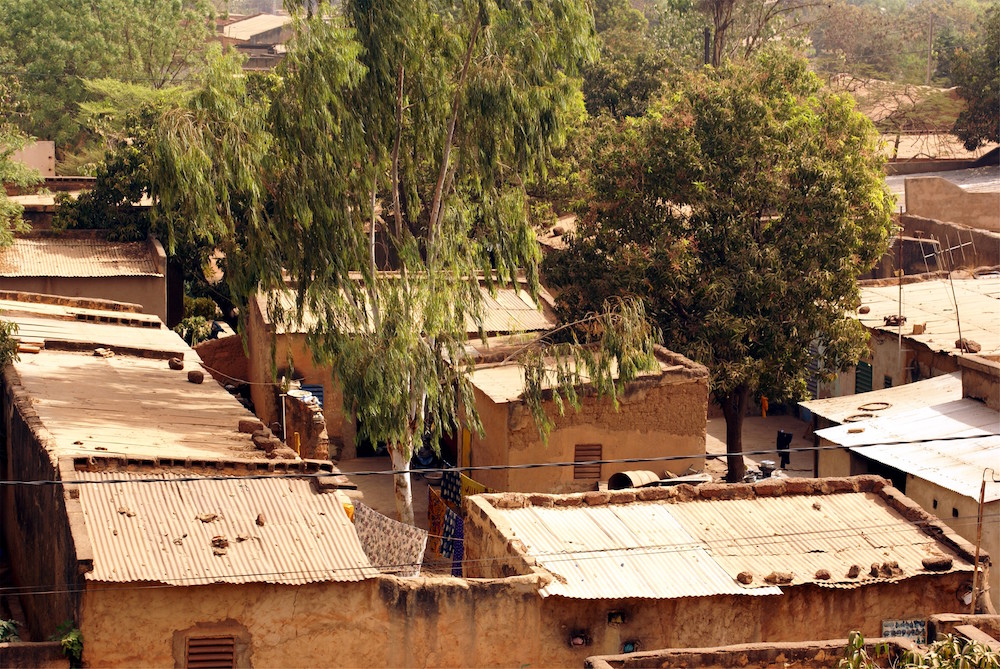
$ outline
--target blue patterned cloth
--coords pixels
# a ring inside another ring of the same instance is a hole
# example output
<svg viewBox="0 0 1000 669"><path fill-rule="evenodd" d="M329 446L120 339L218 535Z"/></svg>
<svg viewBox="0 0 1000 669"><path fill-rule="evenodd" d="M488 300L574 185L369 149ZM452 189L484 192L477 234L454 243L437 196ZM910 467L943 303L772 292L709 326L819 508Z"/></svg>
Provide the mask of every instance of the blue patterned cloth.
<svg viewBox="0 0 1000 669"><path fill-rule="evenodd" d="M441 487L441 496L454 510L461 510L462 494L462 489L461 475L458 470L452 469L443 471Z"/></svg>
<svg viewBox="0 0 1000 669"><path fill-rule="evenodd" d="M455 544L456 528L462 524L462 518L449 509L445 515L442 537L440 544L440 552L443 557L448 558L453 558L455 549Z"/></svg>
<svg viewBox="0 0 1000 669"><path fill-rule="evenodd" d="M464 543L464 522L462 517L458 517L455 525L455 529L453 539L453 547L452 576L463 577Z"/></svg>

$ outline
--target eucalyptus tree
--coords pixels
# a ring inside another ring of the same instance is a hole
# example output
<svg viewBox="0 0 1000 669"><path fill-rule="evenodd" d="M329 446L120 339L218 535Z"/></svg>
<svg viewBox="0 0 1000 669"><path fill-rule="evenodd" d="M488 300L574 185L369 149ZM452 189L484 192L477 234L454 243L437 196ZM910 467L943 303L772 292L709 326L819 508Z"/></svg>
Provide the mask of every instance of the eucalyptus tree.
<svg viewBox="0 0 1000 669"><path fill-rule="evenodd" d="M402 520L413 523L408 467L415 444L454 428L461 419L479 429L469 375L473 363L466 346L470 326L484 337L481 280L490 288L522 279L536 290L538 251L528 220L524 185L562 138L565 112L579 104L579 67L592 56L592 21L584 0L548 0L529 3L516 0L345 0L334 9L322 2L307 18L300 16L278 83L264 100L248 91L232 60L219 59L188 106L163 116L149 174L159 210L193 226L175 226L169 244L189 234L208 239L224 252L226 277L234 296L244 300L255 291L294 290L296 307L285 311L276 300L268 305L273 318L308 323L310 347L317 362L329 364L344 392L345 410L357 413L361 436L387 445L394 466L397 509ZM550 380L570 386L585 374L598 391L615 393L614 371L620 386L652 361L650 332L633 304L592 321L591 335L606 344L604 355L563 343L553 359L532 348L525 351L527 387L537 399ZM389 273L376 263L376 245L384 240L397 262Z"/></svg>
<svg viewBox="0 0 1000 669"><path fill-rule="evenodd" d="M739 480L743 477L742 424L751 399L760 393L779 400L802 397L813 344L819 344L821 374L855 363L866 349L864 329L848 315L859 298L856 279L886 251L893 200L885 188L877 137L869 120L853 109L852 99L824 92L805 61L769 50L748 64L728 64L679 78L643 118L608 124L594 141L594 202L575 241L546 267L546 279L558 288L561 317L571 320L603 303L610 296L640 297L662 331L666 345L705 364L710 368L712 391L727 420L728 480Z"/></svg>

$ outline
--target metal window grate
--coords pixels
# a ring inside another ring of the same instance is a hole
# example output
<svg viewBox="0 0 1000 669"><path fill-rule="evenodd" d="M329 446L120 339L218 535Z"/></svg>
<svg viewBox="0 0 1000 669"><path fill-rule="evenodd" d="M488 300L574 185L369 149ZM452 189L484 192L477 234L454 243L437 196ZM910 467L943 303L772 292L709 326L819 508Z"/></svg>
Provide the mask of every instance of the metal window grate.
<svg viewBox="0 0 1000 669"><path fill-rule="evenodd" d="M187 639L186 650L186 661L185 666L189 669L235 669L235 636L215 636L213 637L193 637Z"/></svg>
<svg viewBox="0 0 1000 669"><path fill-rule="evenodd" d="M579 444L575 446L574 462L584 462L602 460L602 444ZM574 479L600 479L601 475L601 466L598 462L597 464L578 464L574 466Z"/></svg>

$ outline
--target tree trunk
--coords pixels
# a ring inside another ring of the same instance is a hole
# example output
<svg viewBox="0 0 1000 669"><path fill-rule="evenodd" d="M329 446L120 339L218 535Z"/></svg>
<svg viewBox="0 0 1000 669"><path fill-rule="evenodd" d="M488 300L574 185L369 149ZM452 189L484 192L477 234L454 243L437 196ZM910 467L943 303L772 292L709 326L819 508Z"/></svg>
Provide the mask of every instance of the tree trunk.
<svg viewBox="0 0 1000 669"><path fill-rule="evenodd" d="M411 525L415 525L412 498L412 491L410 483L410 459L409 454L411 450L406 444L391 444L388 449L390 456L393 470L400 473L394 474L394 491L398 518L401 522Z"/></svg>
<svg viewBox="0 0 1000 669"><path fill-rule="evenodd" d="M722 399L721 404L726 422L727 446L727 465L728 469L726 478L727 482L741 482L745 473L745 467L742 444L742 425L746 413L749 395L749 390L747 386L741 384Z"/></svg>

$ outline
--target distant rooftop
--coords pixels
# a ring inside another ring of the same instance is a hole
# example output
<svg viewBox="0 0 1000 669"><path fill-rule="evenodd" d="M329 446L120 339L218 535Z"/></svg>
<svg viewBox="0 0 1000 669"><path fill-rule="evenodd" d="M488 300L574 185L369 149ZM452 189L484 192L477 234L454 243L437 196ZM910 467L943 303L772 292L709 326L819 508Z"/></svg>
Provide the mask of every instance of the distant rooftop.
<svg viewBox="0 0 1000 669"><path fill-rule="evenodd" d="M982 347L982 355L1000 355L1000 276L984 276L977 279L935 279L902 285L902 314L907 318L901 329L902 338L922 343L933 351L960 354L955 342L959 339L959 324L962 337L975 341ZM865 326L896 335L900 328L884 324L886 316L896 316L900 308L900 289L897 285L861 286L861 304L870 308L870 313L855 315ZM922 334L912 334L916 324L925 324L926 328ZM952 284L958 305L957 313L953 299Z"/></svg>
<svg viewBox="0 0 1000 669"><path fill-rule="evenodd" d="M984 469L1000 467L1000 413L975 399L958 399L910 411L837 426L817 431L816 435L834 444L847 447L855 452L958 493L978 500ZM1000 484L989 481L986 490L986 501L1000 500Z"/></svg>
<svg viewBox="0 0 1000 669"><path fill-rule="evenodd" d="M553 299L543 288L539 294L540 302L536 303L525 289L508 286L498 288L495 296L491 295L488 289L485 285L480 288L483 301L483 328L488 335L544 331L555 327L557 323L553 308ZM315 317L307 312L300 327L277 325L276 330L279 334L305 332L315 323ZM295 294L289 290L272 296L279 301L282 308L290 313L295 309ZM267 314L267 295L260 294L256 297L259 308L266 322L270 323ZM472 317L467 317L468 335L478 335L478 329Z"/></svg>
<svg viewBox="0 0 1000 669"><path fill-rule="evenodd" d="M117 583L146 582L185 586L218 583L258 583L299 584L328 581L357 581L378 575L363 551L356 532L343 507L341 497L333 492L318 492L309 480L295 478L183 480L176 474L164 472L77 471L77 480L91 482L76 486L93 549L93 569L86 574L86 580Z"/></svg>
<svg viewBox="0 0 1000 669"><path fill-rule="evenodd" d="M779 595L783 588L806 584L836 588L854 588L877 582L893 582L928 573L922 559L941 555L952 559L948 571L972 572L970 546L920 510L921 522L908 521L900 511L914 512L911 502L876 476L849 479L774 479L751 485L705 484L697 487L655 488L636 491L555 496L506 493L470 497L470 504L479 508L493 529L510 542L524 572L540 571L553 577L541 594L581 599L670 598L724 595ZM872 564L898 563L898 570L869 571ZM790 573L790 581L776 576ZM861 569L850 576L852 565Z"/></svg>
<svg viewBox="0 0 1000 669"><path fill-rule="evenodd" d="M187 371L201 369L199 356L154 317L134 313L77 307L92 301L34 296L43 302L0 300L0 318L18 325L17 339L23 344L20 359L10 367L8 381L38 419L47 447L56 456L112 455L127 457L197 459L202 460L263 459L263 452L256 449L248 435L237 430L240 418L256 418L207 374L202 384L188 382ZM184 370L170 370L166 360L172 357L183 358Z"/></svg>
<svg viewBox="0 0 1000 669"><path fill-rule="evenodd" d="M931 406L962 398L962 384L960 371L889 388L851 395L800 402L799 405L811 412L836 424L865 420L869 418L894 416L917 409Z"/></svg>
<svg viewBox="0 0 1000 669"><path fill-rule="evenodd" d="M224 26L222 30L224 37L236 40L244 41L251 40L254 36L284 27L292 21L291 17L286 15L258 14L254 16L241 19Z"/></svg>
<svg viewBox="0 0 1000 669"><path fill-rule="evenodd" d="M494 402L498 404L517 402L521 401L524 389L524 370L515 359L504 363L480 364L469 377L470 382ZM707 375L705 368L679 354L658 346L656 353L658 368L639 375L637 382L654 382L658 379L663 379L676 375ZM547 389L554 387L554 378L547 377L543 386Z"/></svg>
<svg viewBox="0 0 1000 669"><path fill-rule="evenodd" d="M100 235L68 233L64 235L38 234L17 237L9 247L0 249L0 277L73 277L163 276L162 266L158 266L157 258L148 242L124 242L110 241Z"/></svg>
<svg viewBox="0 0 1000 669"><path fill-rule="evenodd" d="M926 177L938 177L946 180L970 192L1000 192L1000 166L987 166L955 170L948 170L886 176L886 182L890 190L896 197L898 206L905 207L905 180L909 178Z"/></svg>

